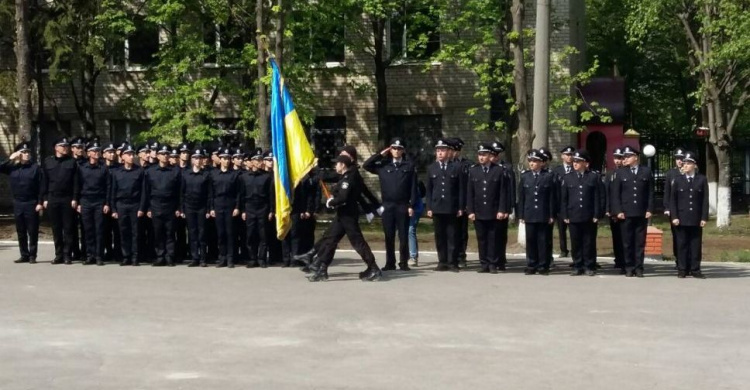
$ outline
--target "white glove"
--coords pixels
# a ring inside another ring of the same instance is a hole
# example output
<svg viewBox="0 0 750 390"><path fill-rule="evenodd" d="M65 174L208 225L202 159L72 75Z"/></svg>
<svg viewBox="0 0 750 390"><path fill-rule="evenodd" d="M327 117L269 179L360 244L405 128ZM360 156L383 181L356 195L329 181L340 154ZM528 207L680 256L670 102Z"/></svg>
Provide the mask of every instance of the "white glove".
<svg viewBox="0 0 750 390"><path fill-rule="evenodd" d="M327 208L331 209L334 208L330 206L330 202L331 202L333 198L329 198L326 202L326 206Z"/></svg>
<svg viewBox="0 0 750 390"><path fill-rule="evenodd" d="M372 213L367 213L366 216L367 222L370 223L371 223L374 218L374 214Z"/></svg>
<svg viewBox="0 0 750 390"><path fill-rule="evenodd" d="M384 211L384 207L382 206L381 206L376 210L379 216L383 216L382 215Z"/></svg>

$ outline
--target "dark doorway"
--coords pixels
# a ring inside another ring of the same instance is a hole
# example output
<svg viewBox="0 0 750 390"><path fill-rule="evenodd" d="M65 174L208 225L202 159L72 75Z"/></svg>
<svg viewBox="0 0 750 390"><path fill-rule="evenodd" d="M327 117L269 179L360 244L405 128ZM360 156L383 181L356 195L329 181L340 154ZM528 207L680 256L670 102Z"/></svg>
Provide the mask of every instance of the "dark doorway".
<svg viewBox="0 0 750 390"><path fill-rule="evenodd" d="M606 164L607 140L605 135L600 132L591 132L586 139L586 149L589 153L591 157L590 169L602 172Z"/></svg>

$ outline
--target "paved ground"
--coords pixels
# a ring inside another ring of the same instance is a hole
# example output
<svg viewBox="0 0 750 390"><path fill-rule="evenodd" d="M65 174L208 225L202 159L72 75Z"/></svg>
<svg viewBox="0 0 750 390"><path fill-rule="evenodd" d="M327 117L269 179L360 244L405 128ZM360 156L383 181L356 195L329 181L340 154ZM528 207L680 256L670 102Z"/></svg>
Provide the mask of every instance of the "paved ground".
<svg viewBox="0 0 750 390"><path fill-rule="evenodd" d="M706 265L707 280L678 280L668 264L649 264L645 280L620 277L609 271L598 277L568 277L565 266L550 276L523 276L520 261L505 275L433 273L434 256L424 255L421 268L409 273L389 272L385 281L366 284L355 279L362 266L352 252L341 253L328 283L309 283L294 269L206 269L63 265L16 265L17 251L14 245L0 245L0 389L314 389L747 389L750 383L750 266ZM51 246L43 244L41 258L49 258Z"/></svg>

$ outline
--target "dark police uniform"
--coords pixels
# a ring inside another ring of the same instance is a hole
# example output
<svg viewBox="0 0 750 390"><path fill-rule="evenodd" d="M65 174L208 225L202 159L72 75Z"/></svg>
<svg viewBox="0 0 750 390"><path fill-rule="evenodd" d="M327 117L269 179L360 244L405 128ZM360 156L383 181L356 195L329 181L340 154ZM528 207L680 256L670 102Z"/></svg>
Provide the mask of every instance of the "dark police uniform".
<svg viewBox="0 0 750 390"><path fill-rule="evenodd" d="M623 245L623 241L621 233L621 222L613 212L611 202L613 195L612 191L614 187L612 184L614 180L616 169L607 173L604 183L605 185L605 210L609 215L609 223L611 231L614 255L614 268L620 269L622 273L625 273ZM613 156L622 157L622 148L616 148L613 152Z"/></svg>
<svg viewBox="0 0 750 390"><path fill-rule="evenodd" d="M181 176L182 182L181 211L187 227L191 261L188 266L193 267L199 265L205 268L207 259L206 224L211 208L211 201L213 198L213 187L211 184L211 176L206 169L201 169L196 172L191 166L190 169L185 169ZM192 156L203 156L203 152L198 148Z"/></svg>
<svg viewBox="0 0 750 390"><path fill-rule="evenodd" d="M233 217L234 233L234 252L235 262L246 262L248 257L247 255L246 236L246 223L242 219L240 213L237 216ZM232 169L238 173L239 177L247 171L244 168L244 162L248 157L248 155L240 146L234 150L232 157ZM239 159L239 166L235 164Z"/></svg>
<svg viewBox="0 0 750 390"><path fill-rule="evenodd" d="M403 157L397 162L390 157L386 157L379 153L371 157L363 164L363 168L379 177L383 210L382 215L383 228L385 237L386 257L386 263L382 270L392 270L396 269L395 244L395 239L397 231L399 238L399 268L403 270L409 270L408 262L409 256L408 238L409 218L408 209L413 208L416 201L417 191L416 169L412 161L407 160ZM401 139L396 138L391 141L391 148L398 148L403 149L404 145Z"/></svg>
<svg viewBox="0 0 750 390"><path fill-rule="evenodd" d="M76 197L79 204L82 223L84 227L84 237L86 241L86 250L84 264L92 264L103 265L104 251L104 220L105 216L104 207L108 208L110 179L108 169L98 160L94 165L88 162L80 166L78 170L78 186L76 190ZM87 147L87 151L100 149L98 143L92 143Z"/></svg>
<svg viewBox="0 0 750 390"><path fill-rule="evenodd" d="M557 225L559 233L559 242L561 257L567 257L569 253L567 241L568 241L567 235L568 225L561 218L557 220ZM553 168L552 171L556 176L557 183L562 183L563 177L569 173L574 172L572 162L570 166L564 163ZM565 154L569 153L571 154L575 153L575 149L569 146L567 146L560 151L560 153ZM557 199L561 199L559 195Z"/></svg>
<svg viewBox="0 0 750 390"><path fill-rule="evenodd" d="M321 192L318 179L312 171L295 187L292 203L291 216L291 228L289 233L283 242L283 248L284 266L290 266L293 257L306 252L312 249L315 239L315 233L316 219L315 215L320 199Z"/></svg>
<svg viewBox="0 0 750 390"><path fill-rule="evenodd" d="M85 257L87 253L86 245L85 230L82 217L79 213L74 212L75 223L76 227L73 232L73 246L71 249L72 257L77 260L86 261ZM79 147L84 149L84 155L77 156L72 154L74 153L71 149L71 154L79 168L88 162L88 160L85 156L85 147L87 143L86 139L82 137L75 137L71 143L71 147Z"/></svg>
<svg viewBox="0 0 750 390"><path fill-rule="evenodd" d="M147 209L145 193L145 170L134 164L130 169L123 167L112 172L111 177L111 202L112 214L116 214L121 238L122 258L121 265L139 265L139 255L144 249L139 247L139 220L138 213L145 213ZM128 145L122 153L134 153L134 149Z"/></svg>
<svg viewBox="0 0 750 390"><path fill-rule="evenodd" d="M450 270L458 272L458 259L460 240L458 236L460 233L457 214L464 210L466 202L466 184L462 164L451 161L436 161L427 167L426 200L427 210L432 212L434 231L439 263L435 271L443 271ZM435 148L445 148L450 147L446 141L441 139L436 143Z"/></svg>
<svg viewBox="0 0 750 390"><path fill-rule="evenodd" d="M266 225L269 219L269 214L275 212L275 205L273 179L271 173L259 168L258 170L244 172L239 178L239 185L242 211L246 225L246 241L248 258L247 267L254 267L259 265L263 268L267 267L267 232ZM262 159L261 151L257 151L252 159Z"/></svg>
<svg viewBox="0 0 750 390"><path fill-rule="evenodd" d="M60 157L52 156L46 158L43 163L43 196L52 226L53 238L55 246L55 256L52 264L58 264L64 261L67 264L71 264L71 255L74 244L74 232L77 220L72 205L74 198L74 190L78 185L78 163L68 155ZM69 145L66 137L57 140L56 145Z"/></svg>
<svg viewBox="0 0 750 390"><path fill-rule="evenodd" d="M215 220L216 225L219 250L219 255L217 267L227 266L230 268L234 268L235 240L233 214L236 210L239 215L239 207L240 194L238 177L240 173L229 167L225 171L220 168L213 170L211 174L211 182L213 189L211 205ZM228 148L223 152L219 154L222 156L230 156Z"/></svg>
<svg viewBox="0 0 750 390"><path fill-rule="evenodd" d="M682 174L679 168L675 167L670 169L666 172L663 187L663 207L666 214L670 212L671 190L671 186L673 181ZM679 266L678 256L679 254L676 237L676 227L670 223L670 228L673 239L673 255L675 259L675 264ZM681 148L677 148L672 156L676 159L683 159L685 151Z"/></svg>
<svg viewBox="0 0 750 390"><path fill-rule="evenodd" d="M458 225L456 249L457 247L457 260L461 267L466 267L467 261L466 251L468 243L468 215L463 208L462 210L462 215L457 217ZM474 162L462 156L454 160L454 163L459 164L461 168L462 175L461 179L463 183L466 183L468 179L468 171L474 164ZM455 151L461 151L465 143L459 138L452 138L447 141Z"/></svg>
<svg viewBox="0 0 750 390"><path fill-rule="evenodd" d="M670 221L676 219L680 221L676 228L676 239L678 243L678 276L683 277L690 274L698 278L703 278L701 271L702 249L702 232L701 221L708 221L709 206L708 199L708 184L705 175L694 172L692 176L680 175L674 178L671 184L670 215ZM690 152L686 152L684 157L685 161L695 162L695 155Z"/></svg>
<svg viewBox="0 0 750 390"><path fill-rule="evenodd" d="M554 267L553 245L554 229L555 224L548 224L549 234L549 240L547 240L548 250L547 249L548 257L548 261L550 268ZM553 209L553 218L556 218L560 208L559 200L560 190L560 180L556 174L552 174L554 180L554 184L556 200ZM540 172L553 173L549 168L549 164L553 158L552 152L544 147L538 149L541 154L546 157L545 164Z"/></svg>
<svg viewBox="0 0 750 390"><path fill-rule="evenodd" d="M10 185L13 198L14 214L17 236L21 258L16 262L24 262L35 263L37 257L39 225L39 213L36 208L42 205L43 201L42 192L43 170L31 160L26 163L15 163L9 160L0 164L0 172L9 175ZM15 152L27 151L31 152L30 145L24 142L16 146Z"/></svg>
<svg viewBox="0 0 750 390"><path fill-rule="evenodd" d="M151 218L144 217L138 219L138 237L139 259L136 259L140 262L147 261L152 261L155 257L155 250L153 224ZM152 164L145 160L140 166L145 174L150 170L159 164ZM148 145L143 145L138 148L138 153L144 152L149 153L151 149ZM145 194L145 186L144 188L144 196Z"/></svg>
<svg viewBox="0 0 750 390"><path fill-rule="evenodd" d="M111 201L112 197L111 190L111 182L113 173L121 167L121 164L115 161L111 161L104 159L104 163L109 173L110 179L110 192L108 195L108 203L110 207L109 213L105 214L104 223L104 235L105 261L115 260L121 262L122 260L122 253L120 231L116 220L112 219L112 205ZM103 148L103 152L114 151L117 149L113 143L110 143ZM123 145L119 150L121 151L128 145Z"/></svg>
<svg viewBox="0 0 750 390"><path fill-rule="evenodd" d="M538 272L545 274L549 272L550 262L550 242L551 238L550 219L554 218L555 207L558 203L556 199L557 190L555 189L556 183L554 175L548 171L537 172L529 170L522 173L520 178L517 211L519 220L525 221L527 262L526 274L532 274ZM529 153L528 158L543 161L547 158L537 150L533 150Z"/></svg>
<svg viewBox="0 0 750 390"><path fill-rule="evenodd" d="M590 275L594 275L596 264L596 231L597 221L601 215L602 202L601 181L599 174L588 170L582 173L574 170L564 175L561 186L561 206L559 218L567 223L570 229L573 264L573 275L581 274L585 271ZM575 153L574 159L578 159L589 162L590 158L585 151L579 151Z"/></svg>
<svg viewBox="0 0 750 390"><path fill-rule="evenodd" d="M643 274L643 266L645 255L645 247L648 221L645 216L647 212L652 212L654 194L653 177L650 169L645 166L631 167L621 167L615 174L612 195L612 208L615 216L624 212L625 218L622 222L622 231L626 276L638 275L640 278ZM626 147L622 150L624 155L637 153L632 147Z"/></svg>
<svg viewBox="0 0 750 390"><path fill-rule="evenodd" d="M512 164L500 160L496 163L503 171L507 185L505 187L505 194L507 206L507 213L512 215L516 206L516 175ZM496 252L498 256L498 270L506 270L507 256L506 252L508 239L508 230L510 218L506 218L498 221L498 226L496 234L497 238L497 247ZM502 153L506 150L501 142L492 142L492 148L496 156Z"/></svg>
<svg viewBox="0 0 750 390"><path fill-rule="evenodd" d="M499 257L496 251L499 247L497 243L497 233L499 226L498 213L508 214L506 194L507 183L503 168L493 163L485 165L475 165L469 170L467 186L466 209L469 216L474 215L474 224L477 236L479 257L481 267L479 272L497 272L499 264ZM480 143L478 153L492 153L490 147Z"/></svg>
<svg viewBox="0 0 750 390"><path fill-rule="evenodd" d="M146 194L148 210L151 214L154 232L154 243L156 254L156 261L153 266L174 266L175 243L174 226L176 214L179 210L179 198L181 191L181 175L179 169L168 165L163 167L158 164L146 171ZM170 154L169 147L164 146L157 153L162 154Z"/></svg>
<svg viewBox="0 0 750 390"><path fill-rule="evenodd" d="M268 257L267 264L273 264L277 262L282 262L283 253L282 248L282 242L278 239L276 218L275 213L271 220L266 220L266 244L268 251ZM273 154L270 150L263 154L264 163L267 160L273 160ZM268 172L274 181L274 170L269 170ZM274 208L273 212L275 212Z"/></svg>

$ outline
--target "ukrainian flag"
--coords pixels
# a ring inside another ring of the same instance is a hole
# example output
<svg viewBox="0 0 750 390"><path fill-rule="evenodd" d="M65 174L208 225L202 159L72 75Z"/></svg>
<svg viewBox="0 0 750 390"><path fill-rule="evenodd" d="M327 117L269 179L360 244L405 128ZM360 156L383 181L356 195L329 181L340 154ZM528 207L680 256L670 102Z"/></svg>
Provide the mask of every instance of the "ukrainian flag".
<svg viewBox="0 0 750 390"><path fill-rule="evenodd" d="M272 69L271 94L271 120L272 148L274 160L274 179L276 208L275 212L276 218L277 237L281 240L286 236L291 226L291 208L294 189L309 172L316 163L314 155L296 111L290 93L284 84L284 80L274 59L270 58Z"/></svg>

